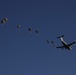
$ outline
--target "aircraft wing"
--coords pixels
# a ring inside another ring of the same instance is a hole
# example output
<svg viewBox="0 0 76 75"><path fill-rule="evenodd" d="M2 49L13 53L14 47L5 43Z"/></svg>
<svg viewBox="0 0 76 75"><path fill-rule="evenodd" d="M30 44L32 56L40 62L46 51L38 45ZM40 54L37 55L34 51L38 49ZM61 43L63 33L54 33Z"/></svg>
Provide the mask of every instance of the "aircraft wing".
<svg viewBox="0 0 76 75"><path fill-rule="evenodd" d="M57 46L59 47L55 47L58 48L64 48L64 46Z"/></svg>
<svg viewBox="0 0 76 75"><path fill-rule="evenodd" d="M75 40L74 42L73 42L67 45L70 46L71 46L75 44L76 42Z"/></svg>

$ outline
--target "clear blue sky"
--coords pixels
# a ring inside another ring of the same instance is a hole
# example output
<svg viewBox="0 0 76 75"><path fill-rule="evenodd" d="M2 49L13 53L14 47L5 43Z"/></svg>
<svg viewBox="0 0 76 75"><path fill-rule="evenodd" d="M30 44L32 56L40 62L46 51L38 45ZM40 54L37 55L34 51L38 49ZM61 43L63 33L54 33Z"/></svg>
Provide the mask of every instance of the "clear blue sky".
<svg viewBox="0 0 76 75"><path fill-rule="evenodd" d="M56 45L58 46L61 45L60 40L55 38L58 36L64 34L65 36L64 38L67 43L74 42L72 41L76 40L76 1L74 0L1 0L0 3L0 20L1 20L5 17L9 18L8 19L8 22L5 24L4 25L0 24L0 75L76 75L76 46L74 46L72 51L64 50L60 49L56 49L52 47L51 43L49 44L46 43L47 38L49 41L54 40ZM19 23L21 26L20 30L18 31L16 27ZM28 32L28 28L31 27L32 29L32 33ZM39 31L39 35L36 34L35 31L37 28Z"/></svg>

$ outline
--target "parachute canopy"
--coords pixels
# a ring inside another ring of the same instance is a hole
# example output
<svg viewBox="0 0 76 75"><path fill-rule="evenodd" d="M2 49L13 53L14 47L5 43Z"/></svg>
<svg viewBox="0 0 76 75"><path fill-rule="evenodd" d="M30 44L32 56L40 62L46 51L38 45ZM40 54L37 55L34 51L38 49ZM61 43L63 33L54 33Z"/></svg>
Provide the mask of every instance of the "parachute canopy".
<svg viewBox="0 0 76 75"><path fill-rule="evenodd" d="M38 30L34 31L37 33L38 33Z"/></svg>
<svg viewBox="0 0 76 75"><path fill-rule="evenodd" d="M45 42L50 43L48 40Z"/></svg>
<svg viewBox="0 0 76 75"><path fill-rule="evenodd" d="M20 25L17 25L17 28L20 28Z"/></svg>
<svg viewBox="0 0 76 75"><path fill-rule="evenodd" d="M5 24L5 20L1 20L2 25L4 22Z"/></svg>
<svg viewBox="0 0 76 75"><path fill-rule="evenodd" d="M4 18L5 22L9 20L6 18Z"/></svg>
<svg viewBox="0 0 76 75"><path fill-rule="evenodd" d="M2 24L8 21L8 20L9 19L5 18L2 20L1 21Z"/></svg>
<svg viewBox="0 0 76 75"><path fill-rule="evenodd" d="M32 31L32 28L28 28L28 31Z"/></svg>

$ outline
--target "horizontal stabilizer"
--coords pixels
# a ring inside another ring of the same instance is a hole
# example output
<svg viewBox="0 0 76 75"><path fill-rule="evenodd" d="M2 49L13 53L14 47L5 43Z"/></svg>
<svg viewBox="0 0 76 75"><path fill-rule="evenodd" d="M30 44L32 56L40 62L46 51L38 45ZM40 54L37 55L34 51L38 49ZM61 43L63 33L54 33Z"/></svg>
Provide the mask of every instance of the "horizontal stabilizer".
<svg viewBox="0 0 76 75"><path fill-rule="evenodd" d="M64 35L57 37L58 38L64 37Z"/></svg>

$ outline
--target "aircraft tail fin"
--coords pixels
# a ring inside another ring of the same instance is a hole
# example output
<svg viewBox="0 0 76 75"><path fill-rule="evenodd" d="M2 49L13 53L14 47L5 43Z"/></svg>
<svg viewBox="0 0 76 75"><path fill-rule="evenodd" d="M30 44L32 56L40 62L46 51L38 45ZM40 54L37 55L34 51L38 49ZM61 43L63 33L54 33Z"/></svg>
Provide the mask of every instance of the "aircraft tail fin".
<svg viewBox="0 0 76 75"><path fill-rule="evenodd" d="M64 37L64 35L60 35L62 36L56 37L59 38Z"/></svg>

